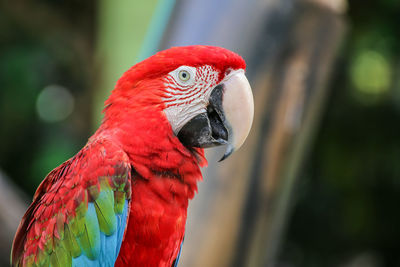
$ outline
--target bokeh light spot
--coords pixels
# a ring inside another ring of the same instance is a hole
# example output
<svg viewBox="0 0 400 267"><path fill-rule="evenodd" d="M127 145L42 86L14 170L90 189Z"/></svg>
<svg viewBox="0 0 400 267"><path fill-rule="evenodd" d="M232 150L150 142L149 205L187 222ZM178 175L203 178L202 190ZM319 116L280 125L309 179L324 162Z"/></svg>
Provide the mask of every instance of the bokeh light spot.
<svg viewBox="0 0 400 267"><path fill-rule="evenodd" d="M49 85L42 90L39 95L37 99L36 106L38 114L41 119L46 122L57 122L62 120L68 117L72 112L74 108L74 99L70 92L66 88L59 85Z"/></svg>
<svg viewBox="0 0 400 267"><path fill-rule="evenodd" d="M352 82L358 92L367 95L373 96L377 96L387 92L389 89L391 82L391 72L390 65L387 59L381 54L375 51L371 50L364 50L357 55L352 63L350 73Z"/></svg>

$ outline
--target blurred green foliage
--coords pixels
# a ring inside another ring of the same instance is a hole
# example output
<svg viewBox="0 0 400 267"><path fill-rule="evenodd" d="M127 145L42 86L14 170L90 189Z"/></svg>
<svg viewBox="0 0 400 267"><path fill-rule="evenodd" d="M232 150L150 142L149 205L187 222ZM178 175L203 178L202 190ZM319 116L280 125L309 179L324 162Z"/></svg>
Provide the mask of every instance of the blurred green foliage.
<svg viewBox="0 0 400 267"><path fill-rule="evenodd" d="M56 1L38 1L34 3L28 1L4 2L0 3L0 120L1 124L0 129L0 168L8 174L25 191L32 195L37 186L49 171L76 153L87 140L89 128L88 124L90 91L89 82L92 55L86 52L93 46L93 27L95 16L93 2L87 1L83 4L76 0L68 2ZM77 101L75 111L65 120L49 123L39 119L36 107L38 97L45 87L55 84L64 86Z"/></svg>
<svg viewBox="0 0 400 267"><path fill-rule="evenodd" d="M31 195L47 173L73 155L85 144L87 139L97 127L102 117L101 111L105 100L122 73L135 63L151 22L153 13L159 1L133 1L127 0L115 2L111 1L58 1L42 0L34 2L21 0L16 2L0 3L0 81L2 89L0 91L0 137L2 141L0 148L0 167L19 185Z"/></svg>

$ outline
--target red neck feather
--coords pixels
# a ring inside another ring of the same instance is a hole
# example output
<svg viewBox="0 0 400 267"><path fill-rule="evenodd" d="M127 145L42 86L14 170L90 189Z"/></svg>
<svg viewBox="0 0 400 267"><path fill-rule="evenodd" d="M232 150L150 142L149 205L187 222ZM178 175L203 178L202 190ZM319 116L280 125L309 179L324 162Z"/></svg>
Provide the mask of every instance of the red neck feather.
<svg viewBox="0 0 400 267"><path fill-rule="evenodd" d="M162 176L173 177L181 182L184 186L186 190L175 189L185 194L187 198L192 198L197 190L197 182L201 177L200 167L207 165L203 149L188 149L181 143L174 133L163 111L164 106L161 97L157 92L163 85L161 80L154 79L152 80L145 80L139 83L131 84L130 81L120 82L107 102L107 106L105 109L105 116L102 124L94 138L111 138L121 144L121 146L128 155L135 170L141 177L148 180ZM180 192L171 192L175 194Z"/></svg>

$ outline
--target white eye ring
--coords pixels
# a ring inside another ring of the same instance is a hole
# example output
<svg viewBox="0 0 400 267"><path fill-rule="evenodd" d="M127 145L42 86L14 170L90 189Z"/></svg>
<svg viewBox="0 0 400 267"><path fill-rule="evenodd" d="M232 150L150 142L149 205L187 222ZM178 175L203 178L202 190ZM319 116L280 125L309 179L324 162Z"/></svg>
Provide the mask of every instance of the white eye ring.
<svg viewBox="0 0 400 267"><path fill-rule="evenodd" d="M185 82L189 80L190 78L190 73L188 71L184 70L180 70L178 74L178 78L182 81Z"/></svg>

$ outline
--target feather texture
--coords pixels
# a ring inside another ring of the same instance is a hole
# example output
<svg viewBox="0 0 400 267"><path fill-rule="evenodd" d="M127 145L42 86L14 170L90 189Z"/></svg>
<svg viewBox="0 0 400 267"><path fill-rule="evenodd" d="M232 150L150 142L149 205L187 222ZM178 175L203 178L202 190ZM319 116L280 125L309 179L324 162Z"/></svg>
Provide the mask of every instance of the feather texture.
<svg viewBox="0 0 400 267"><path fill-rule="evenodd" d="M99 262L105 262L114 263L118 255L126 225L131 192L130 177L130 166L128 158L120 148L111 142L104 140L92 141L74 157L50 173L38 188L32 204L25 215L20 225L13 245L12 262L14 266L100 266Z"/></svg>

